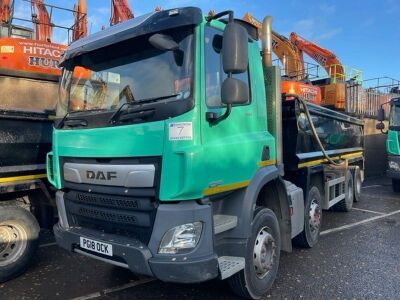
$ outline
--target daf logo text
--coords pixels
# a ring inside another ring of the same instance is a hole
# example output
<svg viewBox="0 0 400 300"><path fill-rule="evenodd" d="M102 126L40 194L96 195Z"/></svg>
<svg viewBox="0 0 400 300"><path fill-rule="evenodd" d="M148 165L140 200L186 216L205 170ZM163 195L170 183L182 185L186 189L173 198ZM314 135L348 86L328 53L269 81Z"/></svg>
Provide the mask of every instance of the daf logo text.
<svg viewBox="0 0 400 300"><path fill-rule="evenodd" d="M113 171L103 172L105 171L94 171L88 170L87 169L86 174L87 179L100 180L111 180L117 178L117 172Z"/></svg>

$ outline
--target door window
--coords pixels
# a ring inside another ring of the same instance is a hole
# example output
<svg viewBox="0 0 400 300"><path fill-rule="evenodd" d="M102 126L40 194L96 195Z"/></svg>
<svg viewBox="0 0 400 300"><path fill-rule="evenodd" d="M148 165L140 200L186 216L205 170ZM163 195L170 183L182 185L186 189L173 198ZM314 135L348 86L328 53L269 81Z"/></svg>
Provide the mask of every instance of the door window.
<svg viewBox="0 0 400 300"><path fill-rule="evenodd" d="M221 89L222 83L227 76L228 75L223 72L221 51L222 47L223 32L215 28L207 26L205 29L205 84L206 82L205 91L206 103L209 108L218 108L224 106L221 101ZM234 74L232 78L239 79L245 83L250 87L248 70L244 73L238 74Z"/></svg>

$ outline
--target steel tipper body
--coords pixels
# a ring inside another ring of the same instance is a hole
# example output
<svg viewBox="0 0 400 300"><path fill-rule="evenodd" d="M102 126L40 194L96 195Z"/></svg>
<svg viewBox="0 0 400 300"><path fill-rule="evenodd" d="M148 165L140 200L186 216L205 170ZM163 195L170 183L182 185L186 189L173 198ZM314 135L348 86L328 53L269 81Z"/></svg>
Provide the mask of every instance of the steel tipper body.
<svg viewBox="0 0 400 300"><path fill-rule="evenodd" d="M61 73L57 66L57 58L64 47L60 45L41 42L30 39L3 37L1 30L0 37L0 49L2 61L0 65L0 222L0 282L6 281L19 275L26 269L33 257L38 243L40 227L51 228L54 223L54 214L55 204L51 196L51 189L46 177L46 155L51 150L52 126L51 116L57 102L58 79ZM6 26L21 33L31 33L31 31L11 25ZM0 23L0 29L5 29Z"/></svg>
<svg viewBox="0 0 400 300"><path fill-rule="evenodd" d="M206 19L199 9L189 7L153 13L132 19L72 44L65 53L62 65L64 69L60 87L60 98L53 136L53 149L47 160L48 178L58 190L56 198L60 221L54 228L57 243L66 249L128 268L134 272L152 276L165 281L186 283L204 281L215 278L228 279L234 290L244 297L259 298L270 288L277 273L281 250L290 251L292 238L296 237L304 245L311 246L318 240L324 183L337 190L335 203L351 200L344 185L350 186L347 166L329 169L318 162L319 170L306 166L298 168L298 173L310 170L311 181L303 189L285 180L280 83L279 69L269 66L270 57L260 58L256 29L243 21L233 20L233 12L225 12ZM270 53L269 25L266 21L264 54ZM311 184L314 177L321 181L322 187ZM346 155L354 150L340 152ZM325 174L334 178L332 183ZM312 213L313 223L308 222Z"/></svg>
<svg viewBox="0 0 400 300"><path fill-rule="evenodd" d="M85 17L82 10L74 12L80 24L69 29L64 26L58 26L51 19L52 14L47 12L47 8L58 12L67 10L61 8L45 4L41 0L27 1L32 9L32 20L14 18L14 1L0 1L0 52L1 56L0 71L0 228L0 283L22 274L32 260L39 242L40 227L52 229L55 219L54 190L46 179L46 157L51 148L52 131L53 127L52 121L58 97L58 87L61 71L58 65L61 54L67 46L51 42L51 33L53 28L72 30L75 38L78 30L81 37L85 24ZM14 24L15 19L25 24L31 22L34 29Z"/></svg>

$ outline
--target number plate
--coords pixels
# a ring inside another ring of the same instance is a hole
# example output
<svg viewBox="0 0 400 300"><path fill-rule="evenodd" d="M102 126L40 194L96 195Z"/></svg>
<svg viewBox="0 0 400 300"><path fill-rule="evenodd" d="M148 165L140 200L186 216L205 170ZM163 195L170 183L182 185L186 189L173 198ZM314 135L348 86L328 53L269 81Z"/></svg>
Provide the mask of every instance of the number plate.
<svg viewBox="0 0 400 300"><path fill-rule="evenodd" d="M80 237L80 247L84 249L99 253L105 255L109 256L113 256L113 252L112 245L97 241L89 239L84 237Z"/></svg>

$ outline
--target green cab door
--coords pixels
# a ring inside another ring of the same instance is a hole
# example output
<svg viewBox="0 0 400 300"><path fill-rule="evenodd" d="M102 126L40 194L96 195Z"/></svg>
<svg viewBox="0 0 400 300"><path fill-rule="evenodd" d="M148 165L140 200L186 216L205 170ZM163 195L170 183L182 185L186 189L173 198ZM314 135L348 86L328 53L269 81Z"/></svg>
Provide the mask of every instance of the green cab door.
<svg viewBox="0 0 400 300"><path fill-rule="evenodd" d="M248 71L242 74L235 74L234 78L242 80L249 86L249 100L246 104L233 107L229 117L215 124L208 122L206 118L206 112L213 112L222 115L226 110L221 101L221 84L227 76L223 71L221 53L223 32L220 24L211 23L204 27L203 51L204 55L203 72L201 114L201 139L204 158L203 170L207 185L203 192L204 195L210 195L247 186L252 177L266 158L262 158L265 147L270 153L269 159L274 158L273 147L273 139L266 129L266 113L264 81L259 49L256 41L249 41L249 64Z"/></svg>

